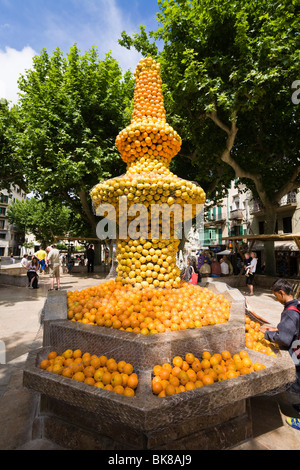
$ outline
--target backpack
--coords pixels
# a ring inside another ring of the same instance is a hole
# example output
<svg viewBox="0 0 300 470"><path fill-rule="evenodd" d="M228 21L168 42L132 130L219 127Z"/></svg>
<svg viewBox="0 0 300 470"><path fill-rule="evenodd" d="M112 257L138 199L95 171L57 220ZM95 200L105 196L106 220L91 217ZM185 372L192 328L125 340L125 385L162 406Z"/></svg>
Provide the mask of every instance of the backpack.
<svg viewBox="0 0 300 470"><path fill-rule="evenodd" d="M292 347L293 350L298 360L299 359L300 361L300 327L299 330L298 341L295 341L295 347ZM293 310L298 312L300 316L300 303L298 303L297 307L295 306L290 306L285 309L286 310Z"/></svg>

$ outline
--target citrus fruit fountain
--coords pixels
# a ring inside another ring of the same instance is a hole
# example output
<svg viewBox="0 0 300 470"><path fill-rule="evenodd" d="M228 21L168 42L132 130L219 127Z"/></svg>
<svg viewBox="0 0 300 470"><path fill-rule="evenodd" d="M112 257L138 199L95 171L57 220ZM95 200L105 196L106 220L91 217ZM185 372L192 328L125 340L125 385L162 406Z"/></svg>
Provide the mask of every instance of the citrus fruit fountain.
<svg viewBox="0 0 300 470"><path fill-rule="evenodd" d="M248 350L247 363L265 365L243 375L231 371L229 380L218 380L223 374L215 375L215 379L195 379L197 386L167 386L169 396L153 394L153 371L160 363L170 370L174 357L203 357L204 351L217 355L221 351L234 355L245 349L245 300L237 289L231 289L223 282L207 282L204 286L182 283L176 264L180 227L197 216L205 201L204 191L197 184L180 179L169 170L169 163L182 146L180 136L167 124L162 94L159 64L151 58L145 58L138 64L135 74L136 83L131 124L120 132L116 139L116 145L128 168L124 175L102 182L92 188L91 197L96 213L109 223L116 224L117 230L112 232L117 240L117 278L80 292L53 291L49 293L43 311L43 347L29 354L23 377L24 386L37 393L38 411L32 427L36 437L44 436L67 448L78 449L210 449L228 448L252 436L250 402L252 396L283 387L294 380L295 368L288 354L283 352L274 357ZM134 382L134 391L121 392L129 379L124 375L124 364L130 364ZM81 364L81 356L74 359L73 351L89 352L90 364ZM92 368L97 362L98 368L92 376ZM197 377L194 370L189 372L189 377ZM104 370L108 363L116 369ZM117 381L118 392L112 388ZM90 375L85 379L86 369Z"/></svg>

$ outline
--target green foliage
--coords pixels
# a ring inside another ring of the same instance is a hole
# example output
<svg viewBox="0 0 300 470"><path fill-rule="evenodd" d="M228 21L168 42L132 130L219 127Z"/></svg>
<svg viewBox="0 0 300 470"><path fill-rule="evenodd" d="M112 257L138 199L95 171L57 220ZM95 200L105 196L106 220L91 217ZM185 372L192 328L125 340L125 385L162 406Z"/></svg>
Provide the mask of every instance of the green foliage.
<svg viewBox="0 0 300 470"><path fill-rule="evenodd" d="M15 144L15 136L20 130L18 119L17 108L15 107L9 108L9 104L5 99L0 100L0 154L1 158L0 189L6 189L10 192L10 184L12 183L16 184L25 190L26 188L26 182L22 171L23 165L21 156L17 156L14 152Z"/></svg>
<svg viewBox="0 0 300 470"><path fill-rule="evenodd" d="M60 236L77 234L80 226L81 221L79 216L75 217L74 216L69 208L64 205L44 202L35 198L17 201L8 207L7 214L9 222L16 225L21 233L25 235L31 233L35 236L37 240L46 246L47 245L53 242L54 235Z"/></svg>
<svg viewBox="0 0 300 470"><path fill-rule="evenodd" d="M300 182L299 177L299 107L291 102L291 85L299 76L300 40L299 34L300 20L300 3L295 0L243 0L229 2L225 0L158 0L160 11L157 18L160 23L156 31L147 36L143 30L131 38L123 32L120 43L127 47L135 47L145 55L153 50L161 63L168 120L181 135L183 142L182 153L173 164L179 175L189 173L207 190L210 198L220 195L234 176L240 177L265 204L275 204L285 191L298 187ZM228 148L228 135L234 121L238 128L233 144ZM154 50L153 40L164 44L162 51ZM222 156L227 148L231 152L226 162Z"/></svg>
<svg viewBox="0 0 300 470"><path fill-rule="evenodd" d="M116 135L125 124L133 93L133 80L129 72L123 76L117 61L107 54L104 60L99 60L98 53L94 47L82 55L75 44L65 58L58 47L51 57L45 49L33 59L33 68L19 78L20 98L20 119L24 131L18 135L18 154L24 157L24 171L29 184L29 189L46 201L55 201L66 204L76 213L80 214L93 234L96 220L91 210L91 203L89 193L93 186L102 180L122 173L125 167L114 145Z"/></svg>

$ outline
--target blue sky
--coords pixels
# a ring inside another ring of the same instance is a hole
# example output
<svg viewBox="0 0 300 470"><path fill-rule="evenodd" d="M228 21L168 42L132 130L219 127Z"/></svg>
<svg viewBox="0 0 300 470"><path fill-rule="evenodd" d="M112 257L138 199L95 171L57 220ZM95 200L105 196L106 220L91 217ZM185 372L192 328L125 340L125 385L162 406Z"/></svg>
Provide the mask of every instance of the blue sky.
<svg viewBox="0 0 300 470"><path fill-rule="evenodd" d="M157 28L156 14L159 10L156 0L0 0L0 98L5 98L13 102L17 102L17 80L20 74L31 67L33 55L38 54L45 47L50 54L58 45L65 54L75 42L83 53L93 45L97 47L101 58L110 50L123 69L134 69L141 56L134 50L130 51L118 45L118 40L123 29L130 34L139 31L140 24L145 25L147 30L153 30Z"/></svg>

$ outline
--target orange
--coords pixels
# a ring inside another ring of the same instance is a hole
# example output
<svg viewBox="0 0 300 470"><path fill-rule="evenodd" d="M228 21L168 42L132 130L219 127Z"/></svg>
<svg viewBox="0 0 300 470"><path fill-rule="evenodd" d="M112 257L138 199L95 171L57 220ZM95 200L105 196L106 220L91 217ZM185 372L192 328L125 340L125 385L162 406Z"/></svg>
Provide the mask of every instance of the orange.
<svg viewBox="0 0 300 470"><path fill-rule="evenodd" d="M244 375L250 373L250 370L248 368L244 367L243 367L239 370L240 374L240 375Z"/></svg>
<svg viewBox="0 0 300 470"><path fill-rule="evenodd" d="M128 376L129 378L128 374L122 373L121 372L122 381L122 385L125 386L126 386L128 381Z"/></svg>
<svg viewBox="0 0 300 470"><path fill-rule="evenodd" d="M131 397L135 396L135 393L133 389L129 387L125 387L124 392L123 391L124 396Z"/></svg>
<svg viewBox="0 0 300 470"><path fill-rule="evenodd" d="M225 373L222 373L218 375L218 381L222 381L227 379L227 377Z"/></svg>
<svg viewBox="0 0 300 470"><path fill-rule="evenodd" d="M162 366L162 368L168 370L171 374L172 368L171 364L167 363L164 363Z"/></svg>
<svg viewBox="0 0 300 470"><path fill-rule="evenodd" d="M254 363L254 371L258 371L266 368L266 366L260 363Z"/></svg>
<svg viewBox="0 0 300 470"><path fill-rule="evenodd" d="M53 372L59 374L61 374L63 370L63 365L59 363L55 363L57 364L53 364L52 371Z"/></svg>
<svg viewBox="0 0 300 470"><path fill-rule="evenodd" d="M183 359L179 356L175 356L172 361L174 367L176 367L181 368L183 363Z"/></svg>
<svg viewBox="0 0 300 470"><path fill-rule="evenodd" d="M84 383L86 383L90 385L94 385L95 384L95 380L91 377L86 377L84 381Z"/></svg>
<svg viewBox="0 0 300 470"><path fill-rule="evenodd" d="M157 376L160 374L162 367L159 365L155 365L153 368L153 373L156 377Z"/></svg>
<svg viewBox="0 0 300 470"><path fill-rule="evenodd" d="M92 359L91 360L90 365L95 368L95 370L99 368L101 365L100 358L96 357Z"/></svg>
<svg viewBox="0 0 300 470"><path fill-rule="evenodd" d="M225 350L221 353L223 359L226 360L231 358L231 353L229 351Z"/></svg>
<svg viewBox="0 0 300 470"><path fill-rule="evenodd" d="M194 383L195 387L195 388L199 388L203 386L204 385L202 381L200 380L196 380L195 385Z"/></svg>
<svg viewBox="0 0 300 470"><path fill-rule="evenodd" d="M152 390L155 395L158 395L163 389L163 387L161 383L159 382L152 382Z"/></svg>
<svg viewBox="0 0 300 470"><path fill-rule="evenodd" d="M208 359L204 359L201 361L201 365L202 369L206 369L210 368L211 364L210 365L210 360Z"/></svg>
<svg viewBox="0 0 300 470"><path fill-rule="evenodd" d="M88 366L84 368L83 373L84 373L86 377L93 377L95 373L95 368L92 366Z"/></svg>
<svg viewBox="0 0 300 470"><path fill-rule="evenodd" d="M197 378L197 374L196 373L193 369L190 369L187 371L186 372L189 378L189 381L194 382L195 382Z"/></svg>
<svg viewBox="0 0 300 470"><path fill-rule="evenodd" d="M124 393L124 387L122 385L118 385L114 387L113 386L113 390L115 393L122 394Z"/></svg>
<svg viewBox="0 0 300 470"><path fill-rule="evenodd" d="M118 367L117 362L116 363L115 359L111 358L112 359L108 359L106 363L106 366L109 372L117 371Z"/></svg>
<svg viewBox="0 0 300 470"><path fill-rule="evenodd" d="M49 360L45 359L46 360L42 360L40 364L40 368L46 370L49 365L50 365Z"/></svg>
<svg viewBox="0 0 300 470"><path fill-rule="evenodd" d="M199 359L195 359L192 364L192 366L191 364L193 370L196 372L197 372L202 369L201 363Z"/></svg>
<svg viewBox="0 0 300 470"><path fill-rule="evenodd" d="M123 384L123 382L122 375L119 373L114 373L116 374L112 375L111 379L111 383L113 387L115 387Z"/></svg>
<svg viewBox="0 0 300 470"><path fill-rule="evenodd" d="M104 388L105 389L111 391L113 391L113 388L111 384L109 383L110 384L106 384Z"/></svg>
<svg viewBox="0 0 300 470"><path fill-rule="evenodd" d="M172 375L176 377L178 376L181 371L181 368L177 366L174 366L171 372Z"/></svg>
<svg viewBox="0 0 300 470"><path fill-rule="evenodd" d="M48 355L48 359L55 359L57 356L57 352L53 351L51 351Z"/></svg>
<svg viewBox="0 0 300 470"><path fill-rule="evenodd" d="M185 360L188 364L192 364L194 362L195 358L195 356L191 353L187 353L185 357Z"/></svg>
<svg viewBox="0 0 300 470"><path fill-rule="evenodd" d="M165 392L166 396L171 396L171 395L175 394L175 387L173 385L169 384L168 384L165 389Z"/></svg>
<svg viewBox="0 0 300 470"><path fill-rule="evenodd" d="M138 378L137 374L134 373L132 374L128 377L127 386L133 389L135 389L137 387L138 383Z"/></svg>
<svg viewBox="0 0 300 470"><path fill-rule="evenodd" d="M229 370L226 374L226 376L228 379L236 377L236 372L232 370Z"/></svg>
<svg viewBox="0 0 300 470"><path fill-rule="evenodd" d="M126 363L123 369L123 372L128 375L131 375L133 372L133 368L132 364L128 363Z"/></svg>
<svg viewBox="0 0 300 470"><path fill-rule="evenodd" d="M166 397L166 395L165 390L162 390L158 395L158 397Z"/></svg>
<svg viewBox="0 0 300 470"><path fill-rule="evenodd" d="M208 374L206 375L204 375L202 381L204 386L206 385L213 384L214 382L214 380L212 376Z"/></svg>
<svg viewBox="0 0 300 470"><path fill-rule="evenodd" d="M102 367L106 365L107 359L108 358L104 355L103 355L99 357L100 363Z"/></svg>
<svg viewBox="0 0 300 470"><path fill-rule="evenodd" d="M73 376L73 369L70 367L65 367L62 372L62 376L70 378Z"/></svg>
<svg viewBox="0 0 300 470"><path fill-rule="evenodd" d="M180 385L180 381L179 381L178 377L171 375L169 379L169 383L173 385L175 386L173 387L178 387Z"/></svg>
<svg viewBox="0 0 300 470"><path fill-rule="evenodd" d="M91 357L90 353L85 353L81 356L83 357L81 358L84 365L85 366L91 365L90 364Z"/></svg>
<svg viewBox="0 0 300 470"><path fill-rule="evenodd" d="M95 386L99 388L104 389L105 386L104 385L102 382L98 381L99 382L95 382L94 385Z"/></svg>
<svg viewBox="0 0 300 470"><path fill-rule="evenodd" d="M74 359L78 358L82 356L82 351L80 349L76 349L73 353L73 357Z"/></svg>
<svg viewBox="0 0 300 470"><path fill-rule="evenodd" d="M162 368L160 372L159 377L163 380L168 380L170 376L170 371L164 368Z"/></svg>
<svg viewBox="0 0 300 470"><path fill-rule="evenodd" d="M127 363L123 360L121 361L119 361L117 365L119 367L117 367L119 372L122 373L124 371L124 367L126 364Z"/></svg>
<svg viewBox="0 0 300 470"><path fill-rule="evenodd" d="M180 379L180 384L182 385L186 385L186 384L189 380L189 376L188 376L186 371L181 371L178 376L179 381Z"/></svg>
<svg viewBox="0 0 300 470"><path fill-rule="evenodd" d="M208 351L203 351L202 355L202 359L210 359L211 357L211 353Z"/></svg>
<svg viewBox="0 0 300 470"><path fill-rule="evenodd" d="M73 376L72 378L75 380L79 381L80 382L84 382L85 378L85 376L83 372L76 372Z"/></svg>
<svg viewBox="0 0 300 470"><path fill-rule="evenodd" d="M73 355L73 351L70 349L68 349L62 353L62 356L66 359L71 358Z"/></svg>
<svg viewBox="0 0 300 470"><path fill-rule="evenodd" d="M104 372L103 377L102 375L102 379L101 379L104 384L105 385L106 385L110 384L111 380L111 373L109 372Z"/></svg>
<svg viewBox="0 0 300 470"><path fill-rule="evenodd" d="M240 351L239 354L240 358L248 358L249 356L248 352L244 350Z"/></svg>
<svg viewBox="0 0 300 470"><path fill-rule="evenodd" d="M189 381L185 386L186 391L191 390L196 388L195 385L195 383L191 381Z"/></svg>
<svg viewBox="0 0 300 470"><path fill-rule="evenodd" d="M242 359L242 362L243 366L248 368L251 367L252 363L252 361L247 357L246 357Z"/></svg>

